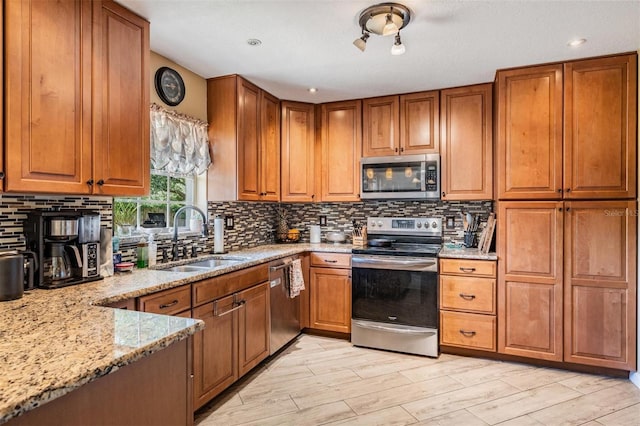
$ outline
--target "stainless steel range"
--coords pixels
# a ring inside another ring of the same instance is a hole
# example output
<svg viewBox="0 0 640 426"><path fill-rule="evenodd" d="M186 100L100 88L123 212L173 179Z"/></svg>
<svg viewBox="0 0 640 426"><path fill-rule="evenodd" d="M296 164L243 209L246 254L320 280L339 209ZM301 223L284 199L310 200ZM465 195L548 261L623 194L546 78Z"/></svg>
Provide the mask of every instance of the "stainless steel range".
<svg viewBox="0 0 640 426"><path fill-rule="evenodd" d="M417 217L413 218L368 218L367 224L369 247L352 249L352 331L351 338L354 345L436 357L439 353L438 338L439 321L438 308L438 268L437 255L442 245L442 220L438 218Z"/></svg>

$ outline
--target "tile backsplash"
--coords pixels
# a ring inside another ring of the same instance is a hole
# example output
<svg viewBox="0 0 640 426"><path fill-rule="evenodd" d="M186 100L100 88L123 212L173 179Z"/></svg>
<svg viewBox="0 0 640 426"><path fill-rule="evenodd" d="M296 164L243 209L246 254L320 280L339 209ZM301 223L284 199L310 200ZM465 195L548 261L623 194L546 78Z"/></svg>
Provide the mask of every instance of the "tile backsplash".
<svg viewBox="0 0 640 426"><path fill-rule="evenodd" d="M455 229L444 229L444 241L461 242L463 238L462 223L458 213L462 211L480 215L484 222L493 206L492 201L443 202L439 201L379 201L328 203L288 203L242 202L208 202L209 236L205 238L193 233L182 235L180 239L181 246L196 247L199 253L210 253L213 249L213 219L217 215L234 217L234 229L225 230L225 251L232 251L275 242L273 231L277 225L277 208L286 209L289 228L300 228L302 241L309 241L309 225L318 224L320 215L327 217L327 226L322 226L322 232L338 230L351 233L353 219L363 222L370 216L436 216L444 218L454 217ZM30 210L58 207L62 209L83 210L95 210L101 213L102 226L112 229L112 198L93 196L64 196L9 194L1 194L0 199L0 249L24 249L22 222ZM123 259L134 260L137 238L122 243ZM162 248L171 249L170 235L163 234L157 237L160 258Z"/></svg>

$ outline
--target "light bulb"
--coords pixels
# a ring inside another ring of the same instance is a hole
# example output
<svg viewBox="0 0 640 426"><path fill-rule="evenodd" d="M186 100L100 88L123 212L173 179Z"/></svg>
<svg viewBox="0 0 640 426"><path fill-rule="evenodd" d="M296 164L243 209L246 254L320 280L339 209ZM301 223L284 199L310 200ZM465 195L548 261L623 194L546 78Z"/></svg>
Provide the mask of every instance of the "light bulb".
<svg viewBox="0 0 640 426"><path fill-rule="evenodd" d="M356 39L353 43L357 48L364 52L366 48L366 44L367 40L369 37L369 33L365 32L364 31L361 37Z"/></svg>
<svg viewBox="0 0 640 426"><path fill-rule="evenodd" d="M401 43L400 33L398 32L395 37L395 42L391 49L391 54L394 55L400 55L404 54L406 50L405 46Z"/></svg>
<svg viewBox="0 0 640 426"><path fill-rule="evenodd" d="M395 34L399 31L398 27L392 19L392 17L391 13L390 13L386 15L386 22L383 28L382 35L385 36Z"/></svg>

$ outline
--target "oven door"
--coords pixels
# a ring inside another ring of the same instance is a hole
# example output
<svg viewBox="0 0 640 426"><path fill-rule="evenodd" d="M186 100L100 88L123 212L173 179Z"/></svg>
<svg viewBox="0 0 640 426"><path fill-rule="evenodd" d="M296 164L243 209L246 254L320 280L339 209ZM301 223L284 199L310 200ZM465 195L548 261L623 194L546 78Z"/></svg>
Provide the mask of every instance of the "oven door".
<svg viewBox="0 0 640 426"><path fill-rule="evenodd" d="M352 257L352 319L357 320L363 320L384 323L438 329L439 320L438 311L438 278L437 259L432 258L373 255L358 255Z"/></svg>

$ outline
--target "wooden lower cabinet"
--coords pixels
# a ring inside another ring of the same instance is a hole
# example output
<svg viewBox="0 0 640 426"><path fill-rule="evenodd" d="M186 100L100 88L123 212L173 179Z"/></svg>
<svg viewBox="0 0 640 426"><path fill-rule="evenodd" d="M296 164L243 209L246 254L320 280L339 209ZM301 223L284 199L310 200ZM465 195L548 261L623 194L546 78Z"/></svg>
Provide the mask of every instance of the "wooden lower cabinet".
<svg viewBox="0 0 640 426"><path fill-rule="evenodd" d="M310 274L311 287L310 302L310 327L314 329L346 333L350 333L351 317L351 273L350 269L340 269L312 267Z"/></svg>
<svg viewBox="0 0 640 426"><path fill-rule="evenodd" d="M238 337L239 349L238 354L239 358L238 373L240 378L263 360L269 356L270 350L270 289L268 281L258 285L237 294L237 298L242 306L238 311L239 321L239 339Z"/></svg>
<svg viewBox="0 0 640 426"><path fill-rule="evenodd" d="M440 310L440 343L445 346L452 346L496 352L496 262L492 260L452 259L440 259L440 266L439 288Z"/></svg>
<svg viewBox="0 0 640 426"><path fill-rule="evenodd" d="M269 356L270 323L269 282L265 282L214 301L193 309L193 318L205 321L205 329L194 336L194 409L198 409L224 390L262 361Z"/></svg>
<svg viewBox="0 0 640 426"><path fill-rule="evenodd" d="M600 201L542 202L499 202L498 230L499 277L498 290L498 351L502 353L554 361L560 361L632 371L636 369L636 246L636 201Z"/></svg>
<svg viewBox="0 0 640 426"><path fill-rule="evenodd" d="M193 353L194 361L194 410L198 409L237 380L238 376L238 359L237 355L238 339L238 312L233 310L235 306L233 296L228 296L216 301L193 309L193 318L204 320L205 329L195 334L193 338L194 349Z"/></svg>
<svg viewBox="0 0 640 426"><path fill-rule="evenodd" d="M309 327L313 329L345 333L350 333L351 317L351 255L338 253L311 253L309 261L310 265L310 307L309 312L310 316Z"/></svg>

